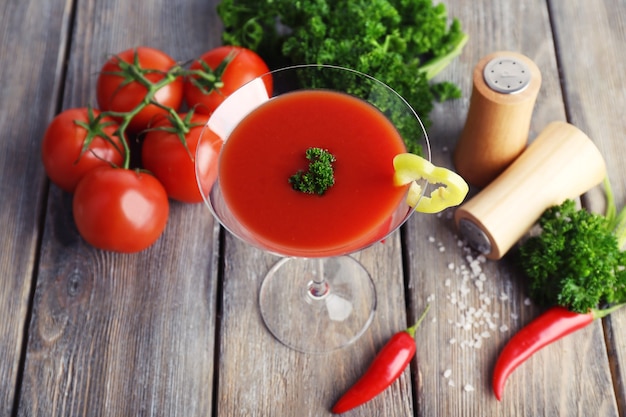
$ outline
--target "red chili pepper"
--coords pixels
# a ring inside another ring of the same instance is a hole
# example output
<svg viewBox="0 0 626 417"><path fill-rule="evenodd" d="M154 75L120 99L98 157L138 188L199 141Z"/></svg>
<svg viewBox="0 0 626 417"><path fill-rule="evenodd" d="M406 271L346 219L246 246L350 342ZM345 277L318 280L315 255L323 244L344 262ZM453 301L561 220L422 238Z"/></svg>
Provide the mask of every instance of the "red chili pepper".
<svg viewBox="0 0 626 417"><path fill-rule="evenodd" d="M547 345L560 339L588 325L598 318L604 317L623 305L618 305L602 310L592 309L586 314L577 313L560 306L550 308L527 325L511 338L498 357L494 370L492 385L496 398L501 400L507 378L515 369L535 353Z"/></svg>
<svg viewBox="0 0 626 417"><path fill-rule="evenodd" d="M338 401L332 409L333 413L338 414L346 412L372 399L382 392L398 378L412 359L416 351L415 338L415 332L431 306L428 305L414 326L394 334L377 355L366 372Z"/></svg>

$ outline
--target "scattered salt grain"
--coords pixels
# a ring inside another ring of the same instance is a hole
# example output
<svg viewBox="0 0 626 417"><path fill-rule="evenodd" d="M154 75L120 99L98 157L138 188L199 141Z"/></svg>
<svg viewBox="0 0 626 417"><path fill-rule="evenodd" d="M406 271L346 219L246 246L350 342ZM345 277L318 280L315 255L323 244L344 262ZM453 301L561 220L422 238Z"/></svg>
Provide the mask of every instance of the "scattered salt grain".
<svg viewBox="0 0 626 417"><path fill-rule="evenodd" d="M454 312L448 317L442 318L453 328L452 332L454 336L448 339L448 344L454 345L454 349L481 349L496 332L509 332L509 326L502 323L501 314L493 309L500 310L501 304L510 301L509 291L500 291L491 286L492 282L488 277L485 267L487 260L485 256L476 254L465 241L455 236L457 246L461 249L462 257L458 260L446 260L444 264L450 275L444 278L443 282L448 291L444 298L455 308L449 310ZM437 240L435 236L430 236L427 240L441 252L445 252L446 248L442 241ZM455 383L452 378L452 369L444 368L442 375L448 382L448 386L454 387ZM468 381L464 384L458 384L466 392L473 392L476 388ZM509 313L512 320L518 318L518 313L514 311ZM531 305L529 298L524 300L524 305ZM434 299L434 295L428 297L429 302Z"/></svg>

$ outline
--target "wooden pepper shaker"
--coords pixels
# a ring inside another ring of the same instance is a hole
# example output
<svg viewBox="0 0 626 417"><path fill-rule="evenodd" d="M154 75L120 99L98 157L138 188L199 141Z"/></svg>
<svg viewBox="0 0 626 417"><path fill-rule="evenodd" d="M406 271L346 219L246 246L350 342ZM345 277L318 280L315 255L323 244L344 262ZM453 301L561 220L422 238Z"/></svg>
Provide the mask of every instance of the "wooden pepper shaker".
<svg viewBox="0 0 626 417"><path fill-rule="evenodd" d="M490 259L500 259L532 227L547 208L560 204L568 198L573 199L578 197L603 181L606 175L605 162L600 152L590 139L580 130L574 126L565 122L551 122L531 144L502 174L476 195L457 209L455 213L455 222L461 234L467 239L469 244Z"/></svg>
<svg viewBox="0 0 626 417"><path fill-rule="evenodd" d="M457 171L469 183L482 188L495 178L522 153L527 143L532 113L541 83L541 74L535 63L523 55L515 52L500 51L491 54L481 59L475 67L473 73L473 88L466 123L455 149L454 164Z"/></svg>

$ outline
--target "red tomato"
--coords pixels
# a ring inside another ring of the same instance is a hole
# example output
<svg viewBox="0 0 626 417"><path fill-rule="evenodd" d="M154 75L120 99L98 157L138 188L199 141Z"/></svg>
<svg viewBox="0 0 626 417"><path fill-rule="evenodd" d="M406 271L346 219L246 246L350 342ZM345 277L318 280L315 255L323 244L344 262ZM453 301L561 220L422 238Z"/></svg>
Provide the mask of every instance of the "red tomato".
<svg viewBox="0 0 626 417"><path fill-rule="evenodd" d="M75 122L90 124L89 110L85 108L67 109L56 116L47 128L42 141L42 158L44 167L50 180L62 189L68 192L73 192L80 179L88 172L97 167L113 164L120 166L123 162L123 145L119 138L113 135L118 126L111 118L106 117L102 119L101 131L112 140L109 141L100 136L95 136L86 151L82 151L89 131ZM94 119L100 114L97 110L92 110L92 115Z"/></svg>
<svg viewBox="0 0 626 417"><path fill-rule="evenodd" d="M168 71L177 64L171 57L161 51L146 47L137 47L139 48L126 50L117 55L110 58L103 66L97 80L97 99L100 109L104 111L129 112L137 107L144 99L148 92L146 86L137 81L128 82L123 76L110 73L123 71L120 67L120 60L130 63L134 62L136 52L139 62L139 66L144 77L154 84L159 82L165 78L163 73ZM158 89L154 96L154 100L162 105L178 110L182 102L183 96L183 77L177 77L174 81ZM146 129L157 115L167 114L166 110L154 104L148 104L130 121L128 129L131 133L136 133Z"/></svg>
<svg viewBox="0 0 626 417"><path fill-rule="evenodd" d="M184 92L185 99L189 107L196 107L196 111L211 114L226 97L248 82L268 72L269 68L259 55L248 49L235 46L221 46L205 53L190 65L190 70L202 70L202 61L215 71L226 58L232 58L221 74L215 72L217 79L207 84L203 84L206 94L196 83L205 83L197 75L185 81ZM270 96L273 88L272 78L267 76L264 80L268 92Z"/></svg>
<svg viewBox="0 0 626 417"><path fill-rule="evenodd" d="M127 253L138 252L152 245L160 236L165 229L169 212L169 202L164 188L154 176L144 172L108 167L101 167L86 174L76 188L73 201L73 217L79 232L86 241L93 246L105 250Z"/></svg>
<svg viewBox="0 0 626 417"><path fill-rule="evenodd" d="M188 203L202 202L203 198L199 190L195 164L196 154L200 158L199 171L202 184L210 188L209 184L213 183L217 175L217 160L222 144L222 140L208 128L204 131L204 127L209 118L209 115L193 114L189 123L194 125L184 137L186 146L178 135L171 131L173 125L169 119L160 120L155 126L155 130L151 130L146 134L142 147L142 163L144 168L152 172L162 184L171 198ZM180 118L186 118L185 113ZM201 133L203 137L199 144ZM197 151L199 145L201 150Z"/></svg>

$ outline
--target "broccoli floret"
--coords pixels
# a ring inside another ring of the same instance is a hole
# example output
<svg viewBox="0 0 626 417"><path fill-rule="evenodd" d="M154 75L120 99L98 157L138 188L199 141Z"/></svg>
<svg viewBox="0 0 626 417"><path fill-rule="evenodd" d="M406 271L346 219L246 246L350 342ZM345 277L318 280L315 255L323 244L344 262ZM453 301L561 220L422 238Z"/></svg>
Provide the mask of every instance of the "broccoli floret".
<svg viewBox="0 0 626 417"><path fill-rule="evenodd" d="M333 164L336 159L331 153L324 149L313 147L307 149L305 153L306 158L309 162L308 171L300 170L289 178L289 182L292 186L294 190L305 193L322 195L335 184Z"/></svg>

